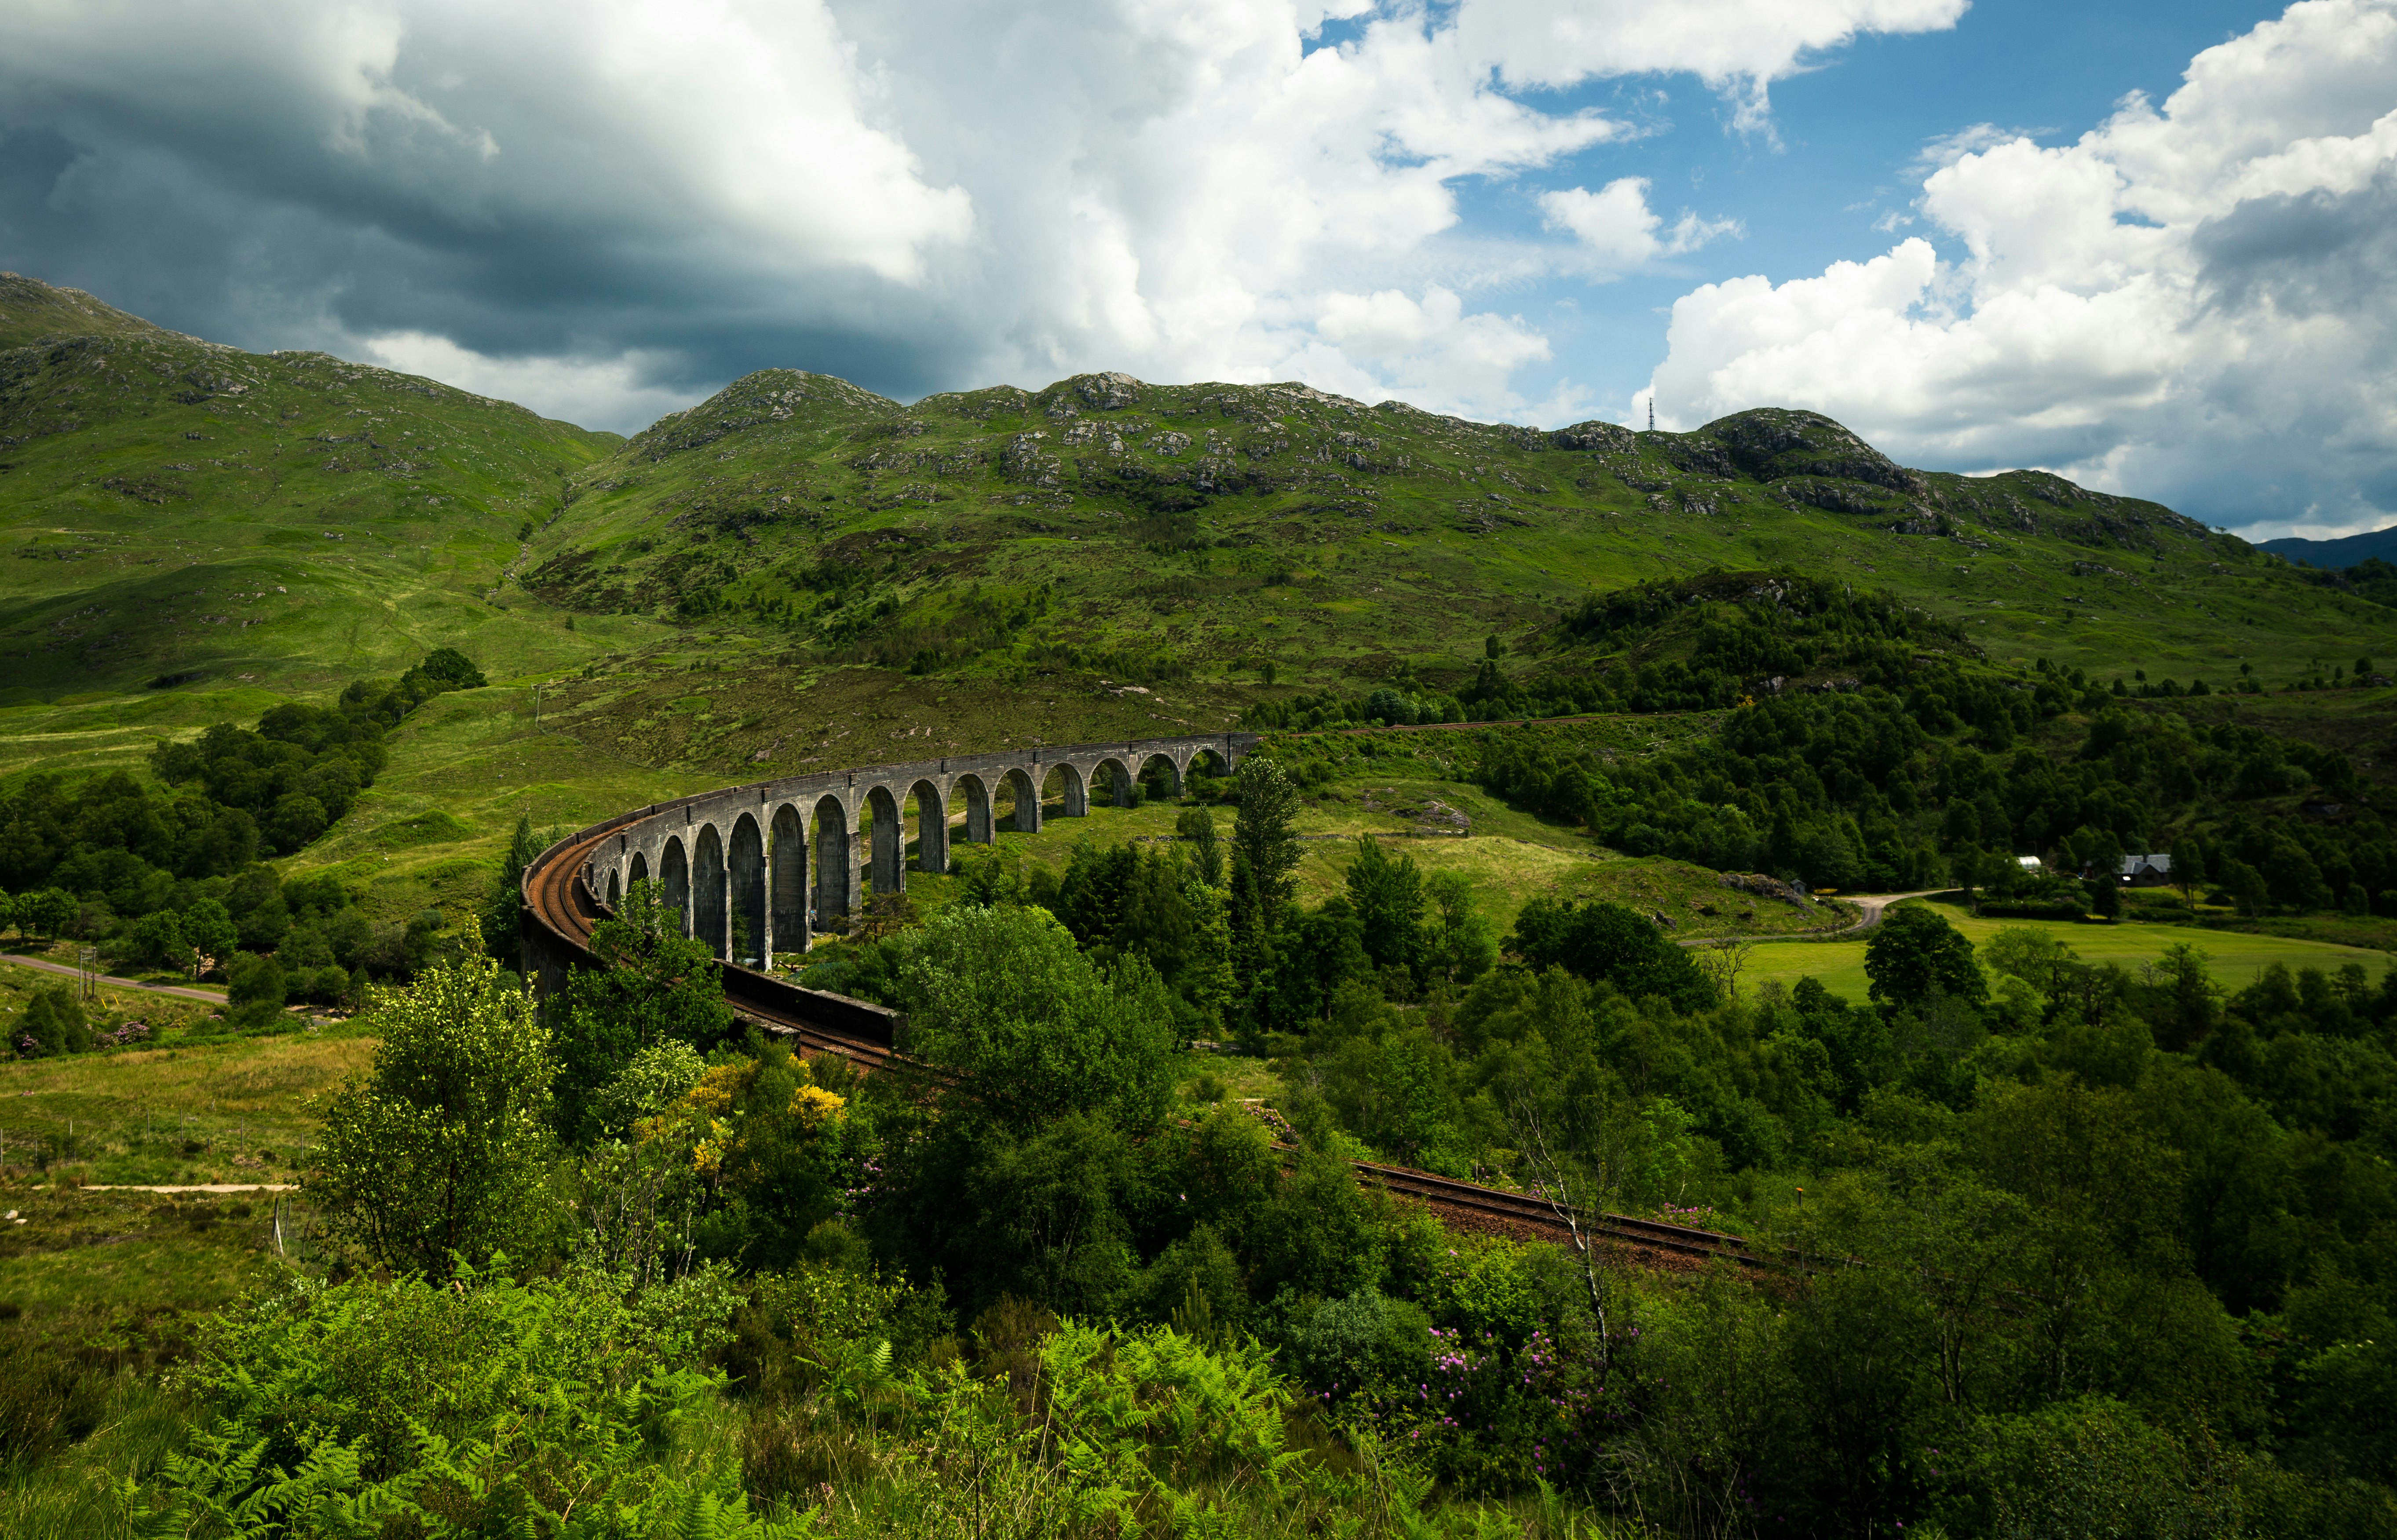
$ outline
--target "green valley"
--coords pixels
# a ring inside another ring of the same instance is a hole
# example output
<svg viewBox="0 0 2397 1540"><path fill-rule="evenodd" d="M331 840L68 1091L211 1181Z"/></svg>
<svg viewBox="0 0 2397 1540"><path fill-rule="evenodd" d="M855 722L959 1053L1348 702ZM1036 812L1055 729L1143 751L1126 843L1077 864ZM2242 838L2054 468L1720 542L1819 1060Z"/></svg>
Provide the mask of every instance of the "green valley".
<svg viewBox="0 0 2397 1540"><path fill-rule="evenodd" d="M1153 385L1116 373L894 401L823 374L768 369L625 439L325 354L248 354L165 331L79 292L0 275L0 1521L21 1534L1431 1535L1587 1540L1769 1533L2069 1533L2397 1534L2397 606L2157 505L2030 470L1975 477L1903 467L1822 415L1760 408L1682 433L1477 423L1286 384ZM621 812L719 787L996 749L1239 733L1222 756L1079 781L1028 755L1039 828L995 787L986 842L953 804L949 866L813 912L806 947L758 961L894 1039L807 1055L728 1003L723 965L667 895L787 892L783 832L694 836L593 917L585 966L519 977L522 891L562 893L553 840Z"/></svg>

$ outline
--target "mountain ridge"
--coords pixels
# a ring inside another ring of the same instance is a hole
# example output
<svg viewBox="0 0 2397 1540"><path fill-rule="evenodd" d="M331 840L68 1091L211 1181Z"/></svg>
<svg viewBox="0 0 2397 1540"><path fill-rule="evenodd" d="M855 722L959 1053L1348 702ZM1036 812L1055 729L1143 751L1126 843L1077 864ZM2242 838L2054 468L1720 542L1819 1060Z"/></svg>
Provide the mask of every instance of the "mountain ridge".
<svg viewBox="0 0 2397 1540"><path fill-rule="evenodd" d="M1470 422L1391 401L1371 406L1299 383L1155 385L1118 370L1071 376L1036 391L1004 384L900 403L826 375L764 369L653 427L572 476L565 511L532 541L519 581L547 602L583 614L651 615L795 643L809 661L909 671L1161 680L1276 667L1277 677L1340 688L1397 676L1451 689L1476 671L1493 635L1520 667L1583 667L1555 632L1555 609L1594 593L1704 571L1796 568L1847 576L1958 618L2000 654L2197 666L2219 677L2322 629L2384 630L2397 614L2291 582L2279 563L2157 502L2083 489L2042 470L1973 476L1904 467L1828 416L1794 408L1754 408L1684 433L1640 432L1600 421L1550 429ZM2153 606L2181 585L2215 590L2161 618Z"/></svg>
<svg viewBox="0 0 2397 1540"><path fill-rule="evenodd" d="M2340 570L2370 558L2397 562L2397 525L2385 529L2325 540L2283 537L2259 542L2258 548L2321 569Z"/></svg>
<svg viewBox="0 0 2397 1540"><path fill-rule="evenodd" d="M17 560L0 564L0 648L17 673L0 704L87 690L248 689L302 694L447 644L514 676L566 668L597 652L704 644L750 666L990 676L1012 692L1049 679L1206 679L1222 699L1396 680L1453 689L1498 649L1511 671L1587 668L1599 660L1557 626L1558 613L1594 594L1708 571L1801 569L1885 591L1963 626L1992 658L2223 676L2311 656L2325 638L2355 652L2397 652L2397 612L2299 579L2280 562L2156 502L2088 489L2040 470L1972 476L1905 466L1822 413L1763 407L1675 434L1591 420L1548 430L1358 401L1300 382L1155 384L1117 370L899 400L804 369L759 369L624 439L547 420L520 406L315 352L249 354L180 336L82 294L12 276L0 286L1 339L40 335L0 352L0 529Z"/></svg>
<svg viewBox="0 0 2397 1540"><path fill-rule="evenodd" d="M170 332L79 294L13 275L1 284L0 382L0 543L12 559L0 564L0 654L10 665L0 705L168 679L167 689L261 686L305 694L361 672L390 672L494 619L489 601L530 522L554 511L568 473L622 442L439 382L305 350L256 355Z"/></svg>

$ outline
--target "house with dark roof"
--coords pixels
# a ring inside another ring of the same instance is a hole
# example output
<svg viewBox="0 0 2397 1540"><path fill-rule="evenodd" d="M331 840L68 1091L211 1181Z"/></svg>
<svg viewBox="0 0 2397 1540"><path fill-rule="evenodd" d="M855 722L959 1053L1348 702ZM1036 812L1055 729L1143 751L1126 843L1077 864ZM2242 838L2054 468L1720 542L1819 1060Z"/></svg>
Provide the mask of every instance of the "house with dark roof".
<svg viewBox="0 0 2397 1540"><path fill-rule="evenodd" d="M2163 853L2146 853L2124 856L2118 864L2118 879L2122 886L2137 888L2151 888L2171 886L2171 855Z"/></svg>

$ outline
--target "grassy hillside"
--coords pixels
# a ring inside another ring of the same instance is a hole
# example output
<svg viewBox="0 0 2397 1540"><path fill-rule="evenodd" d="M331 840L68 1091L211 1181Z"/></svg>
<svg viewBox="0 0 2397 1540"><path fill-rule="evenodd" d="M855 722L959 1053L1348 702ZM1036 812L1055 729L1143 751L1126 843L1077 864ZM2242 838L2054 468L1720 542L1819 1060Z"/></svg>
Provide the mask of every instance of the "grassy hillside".
<svg viewBox="0 0 2397 1540"><path fill-rule="evenodd" d="M180 723L242 709L247 692L303 697L361 674L395 671L431 646L461 641L509 672L546 668L606 647L604 638L564 636L561 618L490 602L527 533L556 512L567 475L608 452L618 441L435 382L308 353L250 355L164 331L75 294L12 277L0 283L0 635L8 675L0 707L193 692L227 697L163 714Z"/></svg>
<svg viewBox="0 0 2397 1540"><path fill-rule="evenodd" d="M1405 676L1449 689L1469 676L1493 633L1533 665L1565 646L1552 623L1557 608L1653 578L1785 566L1880 590L1953 623L1992 660L2225 679L2244 661L2270 679L2397 645L2397 613L2306 583L2278 560L2153 503L2090 491L2042 472L1971 477L1903 469L1828 418L1788 410L1747 411L1690 434L1638 434L1600 422L1547 432L1433 416L1391 401L1373 408L1293 384L1151 386L1120 375L1077 376L1035 394L1009 388L931 396L907 408L830 378L778 369L751 376L570 476L566 514L536 536L519 577L529 592L583 613L676 617L804 641L824 660L931 672L1075 675L1207 687L1271 660L1279 680L1318 686Z"/></svg>

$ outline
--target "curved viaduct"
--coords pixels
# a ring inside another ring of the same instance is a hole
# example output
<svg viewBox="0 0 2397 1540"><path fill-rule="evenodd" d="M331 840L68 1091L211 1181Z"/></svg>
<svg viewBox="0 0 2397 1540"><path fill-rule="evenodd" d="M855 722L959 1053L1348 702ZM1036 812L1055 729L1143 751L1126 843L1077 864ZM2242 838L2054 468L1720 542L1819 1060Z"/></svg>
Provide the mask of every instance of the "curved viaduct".
<svg viewBox="0 0 2397 1540"><path fill-rule="evenodd" d="M998 792L1010 792L1012 828L1038 831L1045 784L1062 779L1064 816L1084 816L1099 785L1123 805L1143 773L1162 776L1174 795L1194 766L1228 775L1262 735L1228 734L1046 748L863 768L752 783L643 808L586 828L551 846L527 866L521 886L524 971L545 992L561 986L567 970L594 965L587 940L632 881L650 877L723 962L722 991L738 1012L814 1051L835 1051L869 1069L892 1058L899 1017L886 1007L796 985L767 970L774 953L799 951L818 927L854 909L862 893L904 891L908 811L914 810L917 870L945 872L953 832L973 844L995 838ZM1360 1179L1431 1204L1451 1223L1494 1234L1581 1240L1573 1222L1541 1199L1404 1169L1353 1161ZM1724 1257L1745 1266L1769 1265L1766 1256L1736 1238L1627 1215L1584 1215L1583 1229L1651 1262Z"/></svg>
<svg viewBox="0 0 2397 1540"><path fill-rule="evenodd" d="M864 767L754 783L643 808L578 832L541 853L523 876L525 971L555 988L564 969L586 963L589 930L636 880L651 879L686 927L727 964L727 996L812 1013L827 1030L856 1029L876 1008L795 987L768 976L773 955L804 951L814 935L855 912L865 895L904 891L913 843L915 870L946 872L952 840L989 844L1000 827L1002 800L1008 827L1028 834L1042 825L1044 792L1057 786L1063 817L1085 816L1095 793L1128 807L1142 779L1158 780L1175 797L1193 770L1227 777L1262 735L1230 733L1058 746Z"/></svg>

